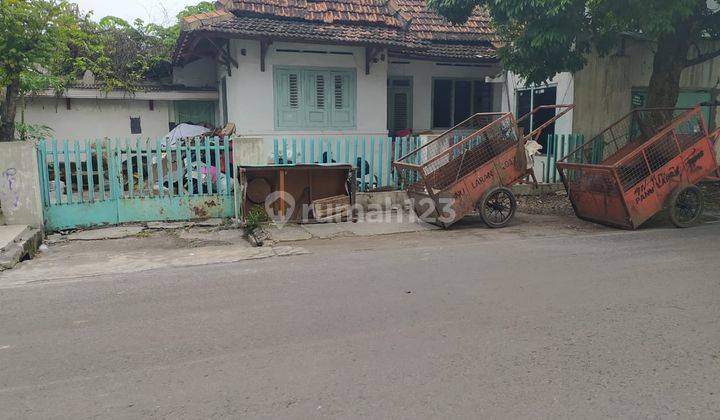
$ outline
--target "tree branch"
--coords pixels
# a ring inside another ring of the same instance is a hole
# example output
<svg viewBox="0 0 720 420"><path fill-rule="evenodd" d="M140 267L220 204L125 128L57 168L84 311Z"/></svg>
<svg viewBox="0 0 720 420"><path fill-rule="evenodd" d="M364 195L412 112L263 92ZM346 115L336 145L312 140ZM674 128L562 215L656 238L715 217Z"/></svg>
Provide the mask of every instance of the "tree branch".
<svg viewBox="0 0 720 420"><path fill-rule="evenodd" d="M686 67L691 67L705 62L720 56L720 49L704 54L702 54L693 59L686 61Z"/></svg>

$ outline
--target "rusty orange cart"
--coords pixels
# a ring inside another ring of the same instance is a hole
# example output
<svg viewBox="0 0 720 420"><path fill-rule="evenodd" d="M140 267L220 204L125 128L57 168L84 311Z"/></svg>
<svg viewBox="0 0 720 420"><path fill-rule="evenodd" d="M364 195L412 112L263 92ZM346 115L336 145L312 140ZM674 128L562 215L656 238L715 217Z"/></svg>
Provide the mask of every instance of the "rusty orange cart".
<svg viewBox="0 0 720 420"><path fill-rule="evenodd" d="M639 109L633 111L558 162L558 169L577 216L582 219L627 229L636 229L663 209L668 209L671 221L678 227L689 227L700 221L704 206L702 193L695 184L719 169L713 143L720 133L709 134L705 125L700 107L691 109Z"/></svg>
<svg viewBox="0 0 720 420"><path fill-rule="evenodd" d="M403 156L393 163L413 203L415 211L422 220L447 228L476 210L488 226L498 228L506 226L514 216L517 206L515 198L509 187L529 175L524 144L527 140L535 139L549 126L572 109L572 105L540 106L530 113L555 108L555 116L525 136L512 113L483 113L474 115L462 123Z"/></svg>

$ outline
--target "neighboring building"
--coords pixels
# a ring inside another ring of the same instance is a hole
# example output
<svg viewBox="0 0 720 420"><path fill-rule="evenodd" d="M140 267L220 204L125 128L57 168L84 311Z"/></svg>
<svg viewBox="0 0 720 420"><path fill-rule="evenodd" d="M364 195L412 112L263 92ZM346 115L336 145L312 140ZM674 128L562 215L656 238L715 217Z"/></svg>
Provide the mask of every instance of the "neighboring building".
<svg viewBox="0 0 720 420"><path fill-rule="evenodd" d="M215 126L218 122L217 102L219 97L214 75L210 73L208 78L207 66L212 65L212 61L204 61L184 69L175 69L172 83L145 83L135 92L117 90L105 93L102 83L95 81L93 75L88 73L83 79L58 95L54 91L49 90L25 99L25 106L18 109L17 120L28 124L50 127L54 138L72 140L76 139L131 138L155 139L165 136L174 125L184 122L205 123Z"/></svg>
<svg viewBox="0 0 720 420"><path fill-rule="evenodd" d="M383 136L403 131L417 133L443 130L478 112L500 110L502 88L487 81L501 73L493 42L496 38L488 25L489 17L482 13L475 14L465 25L454 25L427 9L423 0L355 0L333 1L301 0L288 2L283 0L221 0L217 11L185 18L175 57L176 66L194 65L201 58L214 57L220 96L220 122L235 122L239 134L264 137L268 142L274 137L342 135Z"/></svg>
<svg viewBox="0 0 720 420"><path fill-rule="evenodd" d="M533 105L572 103L576 105L573 114L572 120L560 121L556 126L556 131L563 134L576 133L591 136L598 133L635 108L644 106L647 89L652 72L653 56L651 45L647 42L626 37L616 52L604 57L595 54L589 55L587 65L580 72L559 74L545 85L537 86L528 86L512 72L509 77L510 95L510 107L505 100L502 108L521 112ZM689 107L704 103L703 110L706 121L711 129L720 126L720 57L689 68L683 72L678 107Z"/></svg>

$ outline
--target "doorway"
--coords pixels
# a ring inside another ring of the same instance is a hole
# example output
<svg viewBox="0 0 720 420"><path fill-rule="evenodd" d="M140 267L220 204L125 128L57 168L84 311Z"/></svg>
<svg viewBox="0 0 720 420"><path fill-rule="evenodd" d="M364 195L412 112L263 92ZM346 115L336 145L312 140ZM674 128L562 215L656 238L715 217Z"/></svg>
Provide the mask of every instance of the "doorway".
<svg viewBox="0 0 720 420"><path fill-rule="evenodd" d="M393 77L388 79L388 114L387 118L388 130L391 136L406 136L412 133L412 112L413 106L412 95L413 85L411 77Z"/></svg>

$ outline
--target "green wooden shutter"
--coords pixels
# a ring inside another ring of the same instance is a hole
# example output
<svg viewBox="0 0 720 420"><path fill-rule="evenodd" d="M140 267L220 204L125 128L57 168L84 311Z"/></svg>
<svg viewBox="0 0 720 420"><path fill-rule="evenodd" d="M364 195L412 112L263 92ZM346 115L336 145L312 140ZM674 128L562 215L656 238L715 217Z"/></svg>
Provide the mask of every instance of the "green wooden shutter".
<svg viewBox="0 0 720 420"><path fill-rule="evenodd" d="M283 68L274 68L275 95L275 124L277 129L322 129L355 128L356 110L356 77L354 71L321 69Z"/></svg>
<svg viewBox="0 0 720 420"><path fill-rule="evenodd" d="M356 91L355 74L352 72L344 72L336 71L330 73L332 85L332 126L340 128L350 128L355 126L355 117Z"/></svg>
<svg viewBox="0 0 720 420"><path fill-rule="evenodd" d="M328 126L329 118L329 102L327 96L328 75L326 72L312 71L308 71L303 73L307 93L306 98L306 107L305 111L307 126L322 128Z"/></svg>
<svg viewBox="0 0 720 420"><path fill-rule="evenodd" d="M280 69L275 71L275 98L276 120L278 128L292 128L300 126L305 122L302 113L302 99L303 93L301 76L300 72L291 70Z"/></svg>

